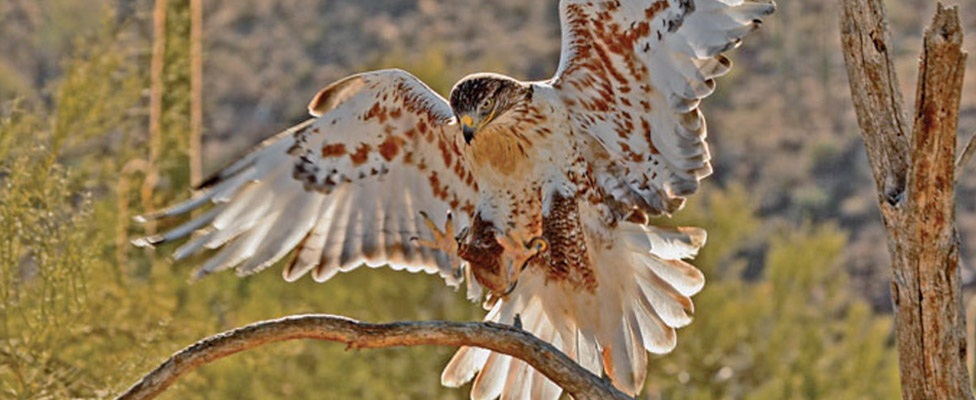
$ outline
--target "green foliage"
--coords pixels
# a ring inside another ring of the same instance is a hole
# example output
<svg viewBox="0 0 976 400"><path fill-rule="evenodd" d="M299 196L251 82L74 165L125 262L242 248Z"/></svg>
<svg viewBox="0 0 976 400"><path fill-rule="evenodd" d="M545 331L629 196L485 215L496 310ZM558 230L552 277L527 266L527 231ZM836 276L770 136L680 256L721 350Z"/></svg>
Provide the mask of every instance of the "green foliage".
<svg viewBox="0 0 976 400"><path fill-rule="evenodd" d="M51 112L40 106L15 102L8 104L0 118L0 231L0 295L2 299L0 341L0 393L12 398L41 398L90 397L105 392L107 383L112 381L102 364L112 355L97 343L98 333L107 329L98 311L99 301L107 301L106 291L92 280L111 275L115 267L101 256L106 240L95 218L93 201L86 186L102 171L105 160L79 154L93 149L93 142L103 142L107 134L122 127L124 118L117 110L132 107L141 89L126 60L108 40L107 34L90 42L78 38L77 45L84 49L66 64L66 72L54 95L54 107ZM78 164L78 168L68 168L65 163Z"/></svg>
<svg viewBox="0 0 976 400"><path fill-rule="evenodd" d="M18 398L31 398L42 395L76 395L74 383L81 372L76 370L69 356L72 345L72 335L65 334L64 327L76 327L81 315L78 311L86 306L86 269L97 262L91 249L86 244L84 226L89 219L87 198L73 198L64 169L50 162L50 153L38 143L5 159L0 168L4 180L0 198L0 315L0 392ZM17 129L7 124L30 124L24 119L15 122L8 119L0 125L0 133L6 135Z"/></svg>

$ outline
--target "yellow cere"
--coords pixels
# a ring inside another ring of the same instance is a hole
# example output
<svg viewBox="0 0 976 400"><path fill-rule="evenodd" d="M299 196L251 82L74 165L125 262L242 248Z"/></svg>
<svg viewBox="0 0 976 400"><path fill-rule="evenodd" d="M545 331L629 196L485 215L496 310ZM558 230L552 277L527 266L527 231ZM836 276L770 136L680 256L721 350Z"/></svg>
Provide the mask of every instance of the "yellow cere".
<svg viewBox="0 0 976 400"><path fill-rule="evenodd" d="M460 123L464 126L470 127L473 126L473 121L472 117L468 115L461 116Z"/></svg>

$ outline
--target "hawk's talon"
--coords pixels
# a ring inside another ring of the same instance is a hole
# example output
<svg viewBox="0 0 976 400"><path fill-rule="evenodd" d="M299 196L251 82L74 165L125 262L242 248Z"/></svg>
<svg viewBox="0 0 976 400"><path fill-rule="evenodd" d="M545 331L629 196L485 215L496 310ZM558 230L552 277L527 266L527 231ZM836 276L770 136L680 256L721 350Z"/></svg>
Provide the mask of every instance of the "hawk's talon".
<svg viewBox="0 0 976 400"><path fill-rule="evenodd" d="M470 228L465 226L457 236L455 236L455 239L459 247L464 242L469 234L470 230Z"/></svg>
<svg viewBox="0 0 976 400"><path fill-rule="evenodd" d="M523 271L528 264L528 261L539 254L548 250L549 246L548 242L541 236L535 237L526 242L522 240L514 234L510 233L497 238L497 242L501 245L504 250L502 257L507 260L504 265L507 271L507 282L513 282L511 287L504 293L506 295L513 291L519 274Z"/></svg>
<svg viewBox="0 0 976 400"><path fill-rule="evenodd" d="M539 236L531 239L526 245L526 249L534 251L535 255L540 254L548 250L550 246L548 240L541 236Z"/></svg>
<svg viewBox="0 0 976 400"><path fill-rule="evenodd" d="M506 291L501 295L506 296L512 293L516 289L518 282L516 279L515 281L511 283L509 287L505 290Z"/></svg>
<svg viewBox="0 0 976 400"><path fill-rule="evenodd" d="M463 229L461 238L455 237L454 231L453 214L449 211L442 231L425 211L420 211L419 213L423 219L425 224L433 237L433 240L424 240L417 237L411 238L412 243L420 247L424 247L440 251L448 255L450 259L453 275L458 278L463 276L462 264L458 257L458 250L463 239L467 234L467 228Z"/></svg>
<svg viewBox="0 0 976 400"><path fill-rule="evenodd" d="M518 263L513 263L520 266L519 270L523 269L528 260L548 250L550 245L547 240L540 236L535 237L526 242L512 234L508 234L498 239L498 242L502 247L510 259Z"/></svg>

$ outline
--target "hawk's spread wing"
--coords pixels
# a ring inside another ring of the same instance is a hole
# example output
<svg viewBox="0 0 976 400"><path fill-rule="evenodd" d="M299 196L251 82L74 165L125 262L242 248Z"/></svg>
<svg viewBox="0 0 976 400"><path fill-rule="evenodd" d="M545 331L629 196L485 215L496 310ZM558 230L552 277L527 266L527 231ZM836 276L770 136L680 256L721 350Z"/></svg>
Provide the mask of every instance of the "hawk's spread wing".
<svg viewBox="0 0 976 400"><path fill-rule="evenodd" d="M356 75L325 88L308 107L315 118L278 135L210 179L197 196L152 217L177 216L212 202L210 210L166 234L146 239L148 245L176 240L198 231L197 236L179 248L174 256L179 259L204 249L219 249L199 271L203 274L236 267L240 274L254 273L273 264L298 247L296 259L284 272L285 279L294 280L311 271L316 280L325 281L338 272L353 269L364 263L373 266L389 264L394 268L441 274L452 286L457 284L448 254L414 245L412 238L431 239L431 234L420 215L423 211L438 224L443 224L450 209L457 223L466 224L474 210L476 190L471 174L461 164L455 138L457 129L449 103L410 74L396 69Z"/></svg>
<svg viewBox="0 0 976 400"><path fill-rule="evenodd" d="M598 175L598 181L613 198L628 208L633 207L654 215L673 212L682 206L684 197L697 191L699 180L711 174L704 119L698 103L715 89L714 79L730 71L731 62L721 54L739 45L743 36L757 28L760 18L775 11L775 4L740 0L564 0L559 3L564 36L560 67L553 81L569 107L574 131L599 142L607 154L592 154L588 157Z"/></svg>

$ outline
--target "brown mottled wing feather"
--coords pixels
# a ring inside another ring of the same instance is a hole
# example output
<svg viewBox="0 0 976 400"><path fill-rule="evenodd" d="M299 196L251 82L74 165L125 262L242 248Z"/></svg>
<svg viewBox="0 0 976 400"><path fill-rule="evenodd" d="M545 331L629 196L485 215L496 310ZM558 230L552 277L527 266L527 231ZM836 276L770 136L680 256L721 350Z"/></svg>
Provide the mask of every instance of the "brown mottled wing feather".
<svg viewBox="0 0 976 400"><path fill-rule="evenodd" d="M320 282L365 263L371 266L385 265L414 272L438 273L454 286L460 280L452 274L451 255L415 246L412 238L433 239L420 215L423 211L438 224L444 224L448 211L453 211L458 230L469 222L476 200L476 187L457 146L457 129L448 103L409 73L397 70L384 70L353 76L329 86L315 97L308 109L316 117L274 137L208 180L196 197L151 217L175 216L211 204L207 212L163 235L148 238L140 243L153 244L177 240L197 231L197 235L175 251L177 260L208 248L217 250L200 270L199 275L235 267L241 275L262 270L297 249L295 259L284 271L285 278L292 281L309 272Z"/></svg>
<svg viewBox="0 0 976 400"><path fill-rule="evenodd" d="M560 68L552 82L570 108L574 131L587 133L601 145L589 158L605 191L626 210L633 207L650 214L670 213L681 207L684 197L697 191L699 180L711 174L704 118L699 109L700 100L712 93L715 87L714 79L728 72L732 63L721 54L739 45L742 38L758 26L760 18L774 12L775 4L748 0L563 0L560 4L563 33L563 49Z"/></svg>

